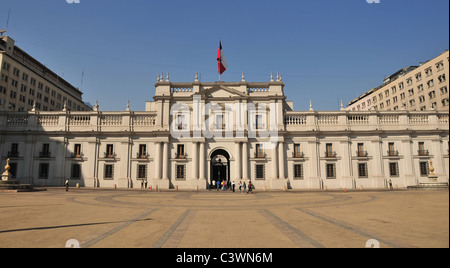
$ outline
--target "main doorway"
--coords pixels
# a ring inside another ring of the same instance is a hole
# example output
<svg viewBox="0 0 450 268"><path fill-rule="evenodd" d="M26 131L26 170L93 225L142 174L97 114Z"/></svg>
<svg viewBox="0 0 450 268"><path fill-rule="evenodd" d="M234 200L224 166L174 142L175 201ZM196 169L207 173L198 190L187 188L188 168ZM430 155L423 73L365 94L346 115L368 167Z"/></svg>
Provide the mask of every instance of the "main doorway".
<svg viewBox="0 0 450 268"><path fill-rule="evenodd" d="M225 181L226 183L230 181L230 158L229 153L222 149L218 149L213 152L211 156L210 177L209 181L211 188L216 188L217 186L217 181L221 182L220 183Z"/></svg>

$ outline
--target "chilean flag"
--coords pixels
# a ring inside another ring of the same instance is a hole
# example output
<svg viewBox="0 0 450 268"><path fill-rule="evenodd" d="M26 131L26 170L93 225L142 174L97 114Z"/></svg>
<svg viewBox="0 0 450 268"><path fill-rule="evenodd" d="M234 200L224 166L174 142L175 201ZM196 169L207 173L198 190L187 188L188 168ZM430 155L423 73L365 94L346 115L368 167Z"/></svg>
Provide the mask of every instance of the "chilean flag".
<svg viewBox="0 0 450 268"><path fill-rule="evenodd" d="M221 43L220 41L220 46L217 55L218 67L218 71L220 75L224 73L227 70L228 66L225 58L224 55Z"/></svg>

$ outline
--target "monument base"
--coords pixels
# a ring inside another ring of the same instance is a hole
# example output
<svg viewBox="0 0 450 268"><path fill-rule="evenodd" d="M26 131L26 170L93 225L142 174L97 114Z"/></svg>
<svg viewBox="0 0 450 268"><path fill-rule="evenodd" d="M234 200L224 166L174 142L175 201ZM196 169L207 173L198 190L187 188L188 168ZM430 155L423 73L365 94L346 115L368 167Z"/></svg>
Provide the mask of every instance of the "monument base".
<svg viewBox="0 0 450 268"><path fill-rule="evenodd" d="M417 186L412 186L408 187L408 189L419 190L448 190L449 188L449 184L445 182L438 182L438 176L436 175L431 175L427 178L429 178L429 182L425 183L421 183Z"/></svg>
<svg viewBox="0 0 450 268"><path fill-rule="evenodd" d="M44 191L47 189L38 189L40 190L34 189L35 188L31 185L26 184L22 184L18 181L9 180L7 181L0 181L0 192L27 192L40 191Z"/></svg>

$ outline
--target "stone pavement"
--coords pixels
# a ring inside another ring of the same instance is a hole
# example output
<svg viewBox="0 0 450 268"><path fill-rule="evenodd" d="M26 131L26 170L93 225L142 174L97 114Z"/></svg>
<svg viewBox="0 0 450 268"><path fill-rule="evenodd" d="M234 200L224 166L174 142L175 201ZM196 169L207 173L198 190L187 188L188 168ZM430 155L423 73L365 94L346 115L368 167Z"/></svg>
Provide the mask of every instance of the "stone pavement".
<svg viewBox="0 0 450 268"><path fill-rule="evenodd" d="M64 248L68 240L75 239L83 247L96 248L100 247L113 248L308 248L363 248L369 239L376 239L382 248L399 247L449 247L449 191L403 191L319 192L257 192L251 196L228 192L153 192L138 190L113 190L71 189L69 193L60 188L49 188L47 192L24 193L0 193L0 248Z"/></svg>

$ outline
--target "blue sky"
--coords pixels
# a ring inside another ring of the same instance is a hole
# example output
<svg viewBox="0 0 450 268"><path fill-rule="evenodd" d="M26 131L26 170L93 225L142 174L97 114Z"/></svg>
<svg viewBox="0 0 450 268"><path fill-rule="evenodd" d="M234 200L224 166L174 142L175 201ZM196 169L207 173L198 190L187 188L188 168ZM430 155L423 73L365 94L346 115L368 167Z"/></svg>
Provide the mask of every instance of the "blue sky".
<svg viewBox="0 0 450 268"><path fill-rule="evenodd" d="M289 100L294 101L295 109L300 111L309 109L309 99L316 110L337 110L341 99L346 103L368 90L381 84L383 78L408 65L417 65L421 62L434 58L449 48L449 0L380 0L379 4L369 4L364 0L168 0L161 1L147 0L80 0L80 4L69 4L64 0L0 0L0 28L5 28L9 9L11 10L8 33L15 40L16 44L77 87L81 87L81 78L84 71L83 87L84 100L93 104L98 100L101 110L110 111L124 110L129 98L132 110L144 110L145 101L153 98L157 74L169 72L172 82L191 82L198 71L202 82L218 81L216 55L220 37L229 68L222 76L222 80L229 82L240 81L242 72L246 73L246 80L250 82L269 81L270 72L280 72L286 85L285 92Z"/></svg>

